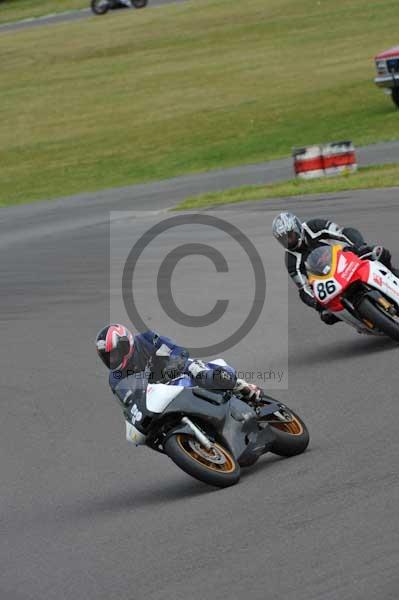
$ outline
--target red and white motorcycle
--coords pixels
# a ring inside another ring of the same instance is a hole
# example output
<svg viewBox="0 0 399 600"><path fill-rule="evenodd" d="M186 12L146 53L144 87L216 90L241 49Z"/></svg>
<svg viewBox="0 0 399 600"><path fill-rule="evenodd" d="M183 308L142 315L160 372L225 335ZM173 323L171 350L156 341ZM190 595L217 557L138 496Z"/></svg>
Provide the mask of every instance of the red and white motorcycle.
<svg viewBox="0 0 399 600"><path fill-rule="evenodd" d="M399 280L390 270L377 260L370 260L364 257L360 258L352 252L337 244L333 246L322 246L315 249L311 252L306 261L309 282L313 289L316 298L324 307L338 318L352 326L359 332L377 335L385 335L399 342Z"/></svg>

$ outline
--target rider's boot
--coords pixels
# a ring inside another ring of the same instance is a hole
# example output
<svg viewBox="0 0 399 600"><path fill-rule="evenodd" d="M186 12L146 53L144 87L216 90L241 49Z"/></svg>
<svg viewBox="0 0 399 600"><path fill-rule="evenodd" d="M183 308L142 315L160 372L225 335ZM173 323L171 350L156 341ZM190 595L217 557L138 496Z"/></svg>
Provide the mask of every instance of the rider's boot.
<svg viewBox="0 0 399 600"><path fill-rule="evenodd" d="M320 314L320 318L324 323L328 325L332 325L338 322L340 322L340 319L335 316L334 314L327 310L323 310Z"/></svg>

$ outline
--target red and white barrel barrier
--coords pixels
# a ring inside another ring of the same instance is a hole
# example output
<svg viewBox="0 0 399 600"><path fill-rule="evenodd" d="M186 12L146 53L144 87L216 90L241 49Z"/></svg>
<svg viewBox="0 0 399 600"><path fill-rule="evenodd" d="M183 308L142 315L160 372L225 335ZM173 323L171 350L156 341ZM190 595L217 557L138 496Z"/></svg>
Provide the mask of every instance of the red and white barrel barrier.
<svg viewBox="0 0 399 600"><path fill-rule="evenodd" d="M294 167L295 173L298 177L306 179L319 177L324 175L322 147L318 145L314 145L308 147L293 149Z"/></svg>
<svg viewBox="0 0 399 600"><path fill-rule="evenodd" d="M343 142L339 142L327 144L323 146L323 166L325 175L333 175L349 171L357 171L357 165L354 147L351 141L345 141Z"/></svg>
<svg viewBox="0 0 399 600"><path fill-rule="evenodd" d="M357 165L354 147L351 141L344 141L293 149L294 170L297 177L306 179L339 174L343 172L354 171L357 169Z"/></svg>

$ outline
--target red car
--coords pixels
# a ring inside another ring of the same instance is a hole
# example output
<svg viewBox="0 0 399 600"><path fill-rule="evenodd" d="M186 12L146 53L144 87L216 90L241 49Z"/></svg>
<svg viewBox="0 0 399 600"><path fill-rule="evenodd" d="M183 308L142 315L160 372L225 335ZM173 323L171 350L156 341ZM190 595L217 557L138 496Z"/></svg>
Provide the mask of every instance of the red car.
<svg viewBox="0 0 399 600"><path fill-rule="evenodd" d="M377 73L377 76L374 80L377 86L385 89L390 94L395 105L399 108L399 46L396 46L379 54L375 57L375 61Z"/></svg>

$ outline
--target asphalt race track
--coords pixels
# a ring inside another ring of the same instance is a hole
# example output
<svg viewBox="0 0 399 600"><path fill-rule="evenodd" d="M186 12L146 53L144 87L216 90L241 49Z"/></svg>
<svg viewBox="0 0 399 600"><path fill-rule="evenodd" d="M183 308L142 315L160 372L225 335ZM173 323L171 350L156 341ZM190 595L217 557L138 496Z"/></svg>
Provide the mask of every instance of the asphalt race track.
<svg viewBox="0 0 399 600"><path fill-rule="evenodd" d="M0 593L1 600L67 600L160 599L333 600L397 600L399 591L398 444L399 403L397 398L399 350L390 340L363 337L342 325L324 326L312 311L299 303L292 287L286 288L281 254L270 235L270 219L283 207L297 212L303 217L330 215L340 223L358 226L370 241L383 241L399 263L398 189L338 194L334 196L250 203L207 214L221 217L249 235L265 262L268 283L267 314L239 344L224 353L239 369L284 364L284 341L287 327L284 316L270 320L270 312L285 306L285 289L289 289L289 388L272 392L302 415L311 431L311 446L305 454L288 460L268 455L243 473L239 485L218 492L187 476L166 458L144 448L136 449L125 442L123 419L107 387L107 374L95 355L93 340L98 329L109 319L111 285L111 312L120 294L109 275L109 227L115 244L131 240L131 244L157 222L171 216L164 210L186 194L224 186L227 174L218 173L47 203L0 210L1 280L1 348L3 406L0 431L2 486L1 498ZM191 240L219 244L217 233L188 227L177 229L164 241L156 239L144 258L137 292L150 325L182 340L185 335L180 326L165 321L152 291L154 270L168 248ZM215 267L202 257L190 257L177 266L173 281L178 305L194 314L206 313L220 294ZM234 313L224 325L215 325L213 334L223 338L229 325L244 314L252 291L242 253L223 238L219 243L235 274L230 286ZM251 167L229 171L232 186L249 177ZM113 215L109 226L109 209L134 211L128 215Z"/></svg>
<svg viewBox="0 0 399 600"><path fill-rule="evenodd" d="M0 25L0 32L12 31L34 27L74 21L80 20L89 17L95 17L91 10L88 7L87 9L68 11L36 18L7 23ZM148 8L158 7L167 4L184 2L186 0L149 0ZM111 14L125 14L124 12L112 11L108 16ZM91 2L88 0L88 6Z"/></svg>

